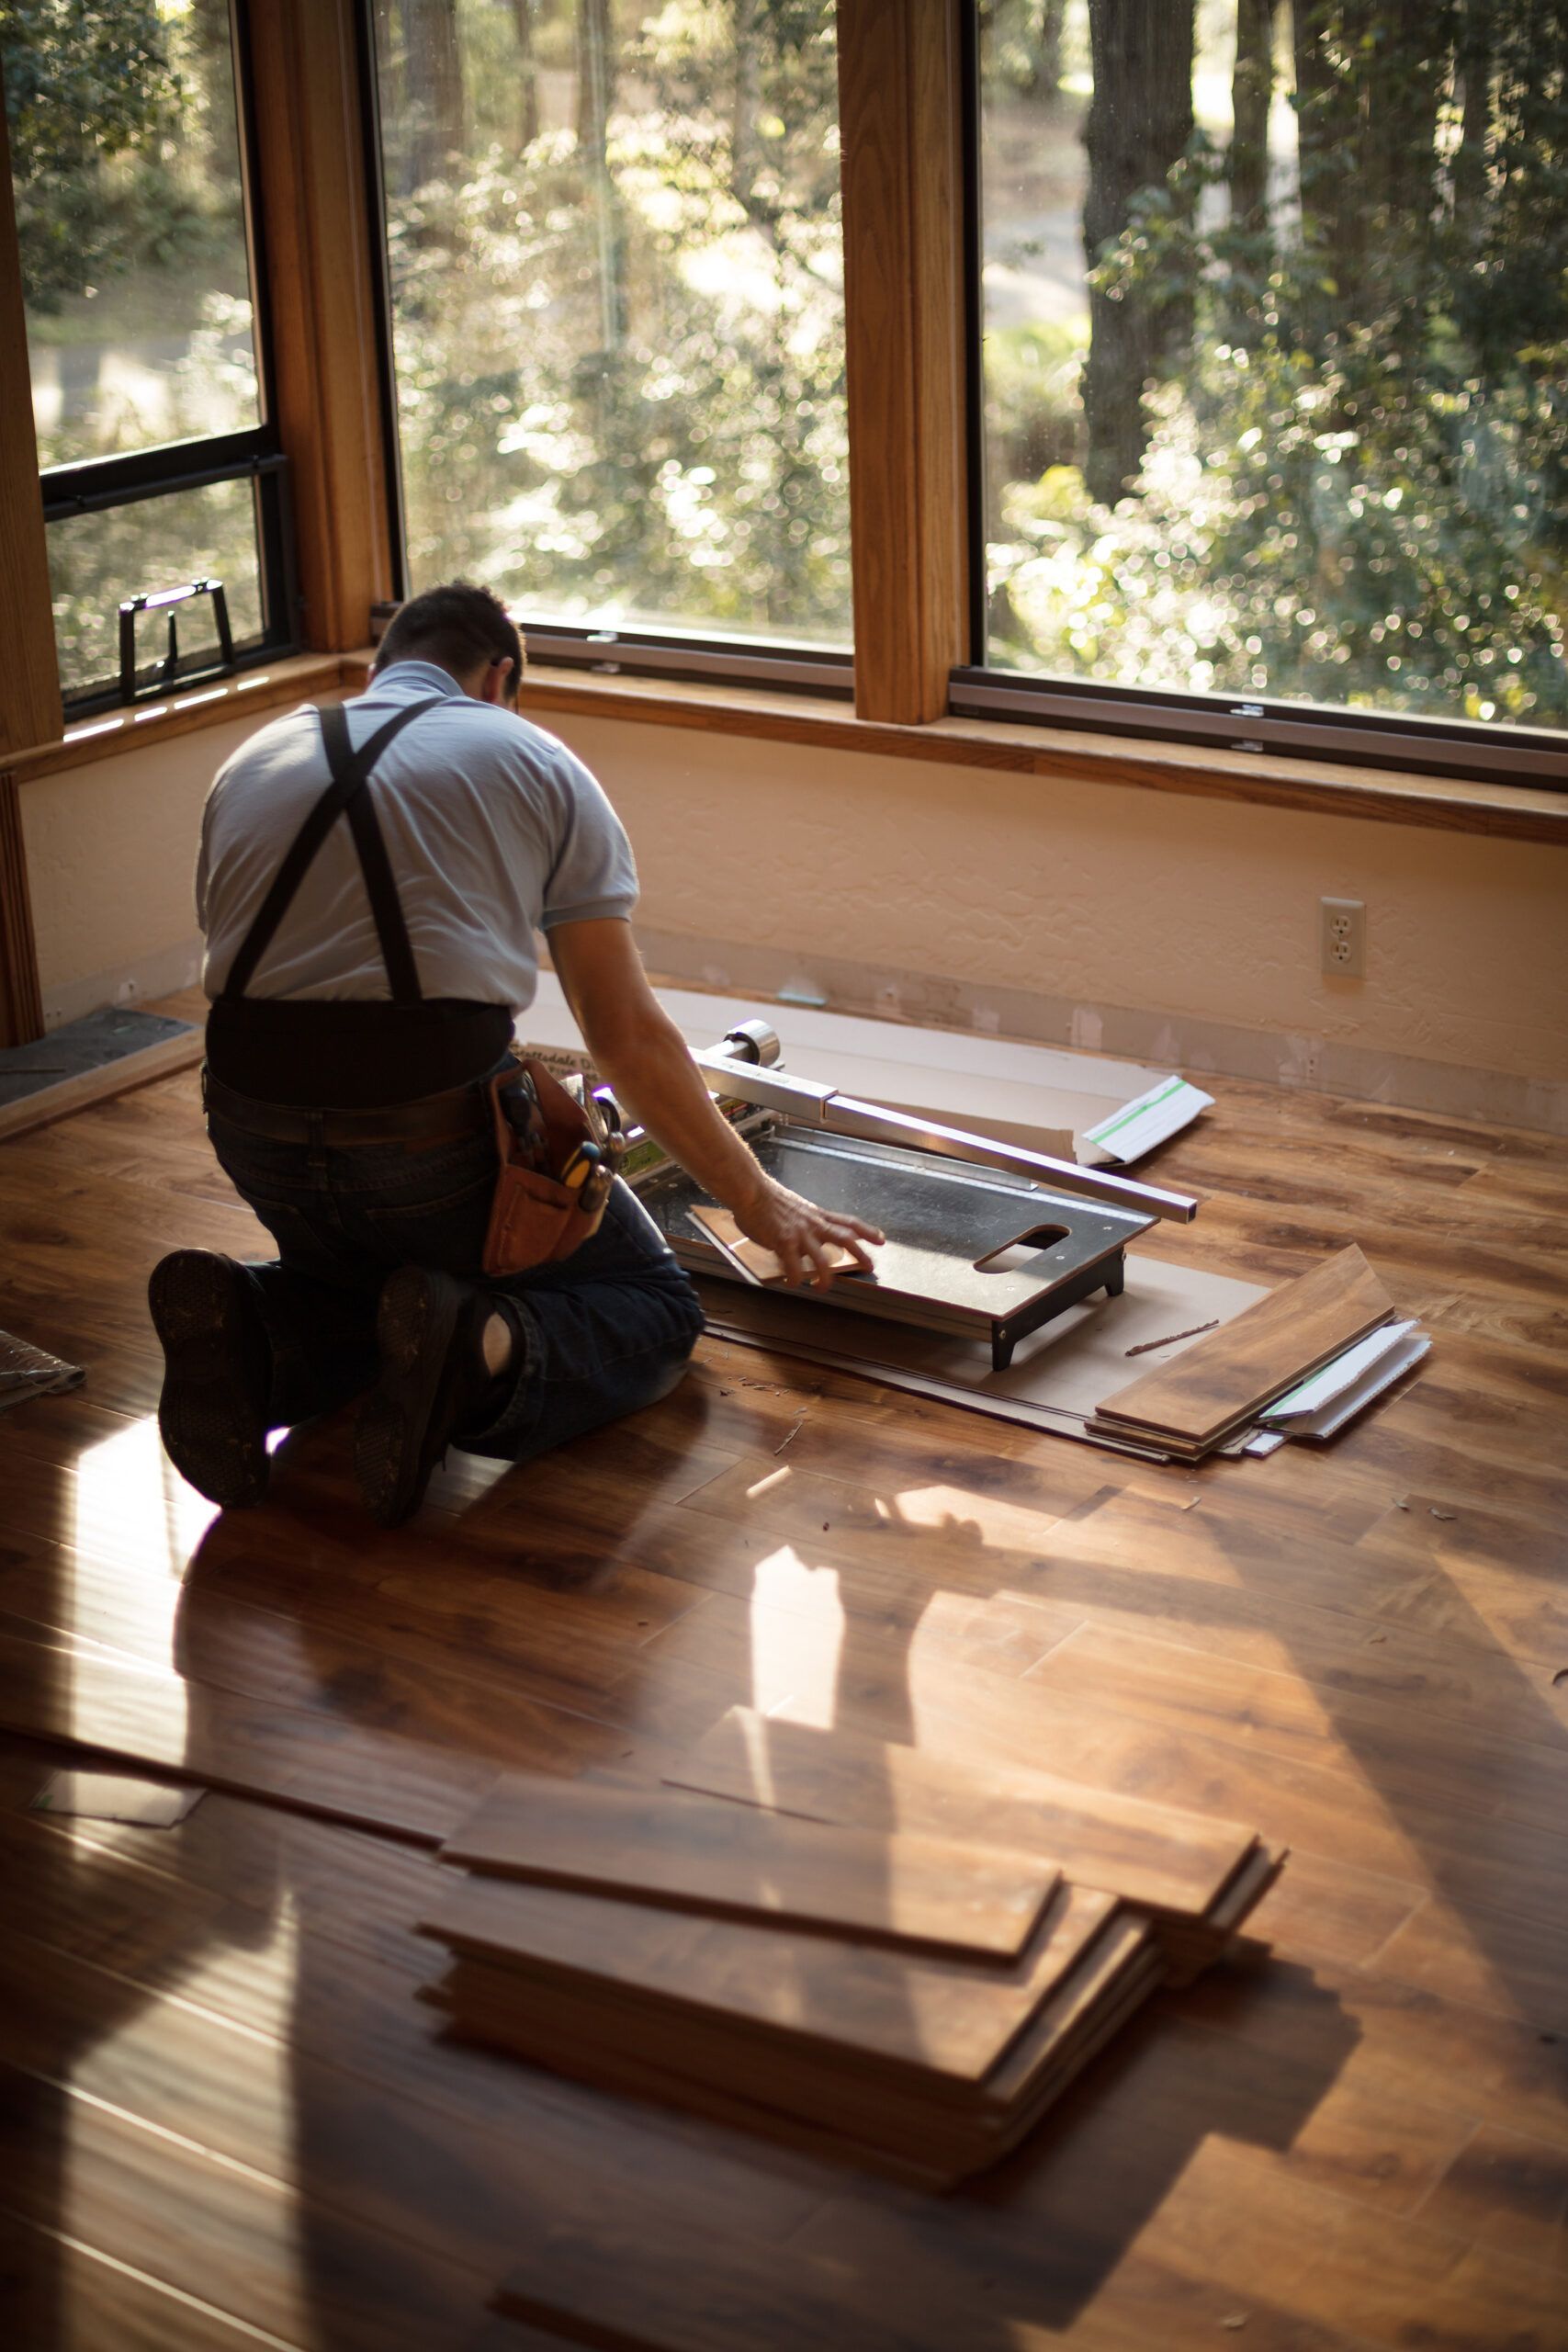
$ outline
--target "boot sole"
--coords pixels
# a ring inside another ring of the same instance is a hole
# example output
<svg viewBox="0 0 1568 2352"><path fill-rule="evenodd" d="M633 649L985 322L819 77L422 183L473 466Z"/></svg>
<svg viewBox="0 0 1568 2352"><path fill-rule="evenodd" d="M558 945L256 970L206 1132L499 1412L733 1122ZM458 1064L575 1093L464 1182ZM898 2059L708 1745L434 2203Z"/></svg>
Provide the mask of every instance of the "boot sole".
<svg viewBox="0 0 1568 2352"><path fill-rule="evenodd" d="M236 1270L220 1258L196 1251L181 1251L165 1258L154 1270L149 1283L149 1310L166 1361L158 1420L164 1448L178 1471L197 1490L224 1509L254 1508L265 1498L270 1470L265 1414L256 1398L246 1364L242 1319L246 1309Z"/></svg>
<svg viewBox="0 0 1568 2352"><path fill-rule="evenodd" d="M430 1476L446 1449L444 1439L431 1440L431 1426L439 1404L447 1355L464 1301L462 1289L444 1277L412 1266L391 1273L382 1290L376 1324L381 1378L361 1406L355 1430L355 1466L365 1505L380 1525L399 1525L419 1510Z"/></svg>

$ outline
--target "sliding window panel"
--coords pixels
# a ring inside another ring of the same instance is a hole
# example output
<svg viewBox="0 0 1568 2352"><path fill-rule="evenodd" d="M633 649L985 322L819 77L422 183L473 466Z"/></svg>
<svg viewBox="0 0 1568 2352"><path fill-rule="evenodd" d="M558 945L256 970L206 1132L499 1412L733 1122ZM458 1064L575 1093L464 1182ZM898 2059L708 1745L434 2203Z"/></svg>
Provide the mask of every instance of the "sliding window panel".
<svg viewBox="0 0 1568 2352"><path fill-rule="evenodd" d="M29 401L26 314L17 273L8 265L15 240L14 189L8 157L7 103L0 104L0 640L6 647L4 692L0 692L0 757L59 737L62 721L51 613L46 538L33 433L28 421ZM5 810L0 807L0 929L8 934L22 922L25 910L6 898ZM5 974L0 957L0 1044L19 1042L7 1034ZM0 48L0 101L6 98L4 50ZM12 871L26 883L18 851Z"/></svg>
<svg viewBox="0 0 1568 2352"><path fill-rule="evenodd" d="M172 0L86 9L48 1L0 12L35 427L44 469L240 431L262 420L230 11L225 0Z"/></svg>
<svg viewBox="0 0 1568 2352"><path fill-rule="evenodd" d="M1568 724L1562 589L1568 560L1568 6L1410 7L1391 0L998 0L980 14L978 165L983 224L984 544L988 662L992 668L1265 714L1269 704L1400 723L1414 761L1432 726L1483 729L1532 758Z"/></svg>
<svg viewBox="0 0 1568 2352"><path fill-rule="evenodd" d="M372 0L398 416L411 588L465 573L494 588L523 618L593 629L632 628L728 643L843 648L852 633L835 9L831 0L722 0L674 6L618 0Z"/></svg>
<svg viewBox="0 0 1568 2352"><path fill-rule="evenodd" d="M119 602L128 588L157 594L200 579L222 584L231 637L241 649L261 643L265 628L263 589L257 552L256 490L250 478L241 477L51 521L48 533L56 639L62 691L73 704L117 687L119 672ZM180 661L170 683L207 671L220 657L210 598L200 597L175 610ZM149 665L166 658L166 622L162 636L156 613L141 618L137 648L138 689L147 689Z"/></svg>

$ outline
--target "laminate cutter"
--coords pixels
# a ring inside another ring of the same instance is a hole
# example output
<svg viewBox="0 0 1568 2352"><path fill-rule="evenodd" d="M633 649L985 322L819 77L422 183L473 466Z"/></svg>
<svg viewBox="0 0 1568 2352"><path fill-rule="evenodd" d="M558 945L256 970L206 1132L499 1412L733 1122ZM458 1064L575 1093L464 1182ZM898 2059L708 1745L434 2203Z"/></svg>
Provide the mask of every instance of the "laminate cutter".
<svg viewBox="0 0 1568 2352"><path fill-rule="evenodd" d="M721 1106L772 1177L820 1205L865 1218L886 1233L872 1273L840 1274L829 1290L796 1293L866 1315L964 1336L989 1346L993 1368L1005 1369L1019 1340L1096 1290L1116 1296L1123 1290L1125 1247L1159 1219L1190 1222L1199 1204L1190 1197L921 1119L790 1075L781 1066L778 1035L760 1019L746 1023L695 1057ZM693 1209L712 1206L700 1186L641 1130L627 1133L622 1171L690 1272L737 1283L755 1279L692 1217Z"/></svg>

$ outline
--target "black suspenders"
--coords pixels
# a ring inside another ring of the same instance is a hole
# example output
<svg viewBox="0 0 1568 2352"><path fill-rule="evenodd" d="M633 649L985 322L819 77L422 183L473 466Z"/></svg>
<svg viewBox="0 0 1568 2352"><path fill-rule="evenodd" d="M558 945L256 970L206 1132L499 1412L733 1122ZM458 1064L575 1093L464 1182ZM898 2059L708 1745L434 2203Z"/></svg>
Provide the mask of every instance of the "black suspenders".
<svg viewBox="0 0 1568 2352"><path fill-rule="evenodd" d="M423 999L395 881L367 782L378 757L409 722L447 697L438 695L400 709L354 751L344 707L333 704L318 711L333 780L301 824L231 967L221 996L228 1001L243 998L321 846L339 815L347 814L363 874L394 1003L410 1004Z"/></svg>

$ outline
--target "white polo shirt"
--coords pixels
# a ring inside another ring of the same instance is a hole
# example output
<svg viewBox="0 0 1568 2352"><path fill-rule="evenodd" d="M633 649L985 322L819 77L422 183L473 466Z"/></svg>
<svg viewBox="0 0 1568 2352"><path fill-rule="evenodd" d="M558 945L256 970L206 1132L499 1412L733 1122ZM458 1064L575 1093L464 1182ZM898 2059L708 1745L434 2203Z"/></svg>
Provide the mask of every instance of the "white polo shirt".
<svg viewBox="0 0 1568 2352"><path fill-rule="evenodd" d="M505 1004L516 1013L532 1002L537 978L536 932L576 921L631 917L638 896L635 864L626 833L597 780L560 741L512 711L468 697L444 668L412 659L394 663L345 708L356 748L400 707L442 695L443 705L409 722L377 763L370 785L424 997ZM207 942L202 984L209 999L220 994L232 961L298 830L331 780L318 718L305 707L263 728L223 763L204 806L197 877L197 914ZM246 994L266 999L389 999L390 990L348 821L341 817L322 842Z"/></svg>

